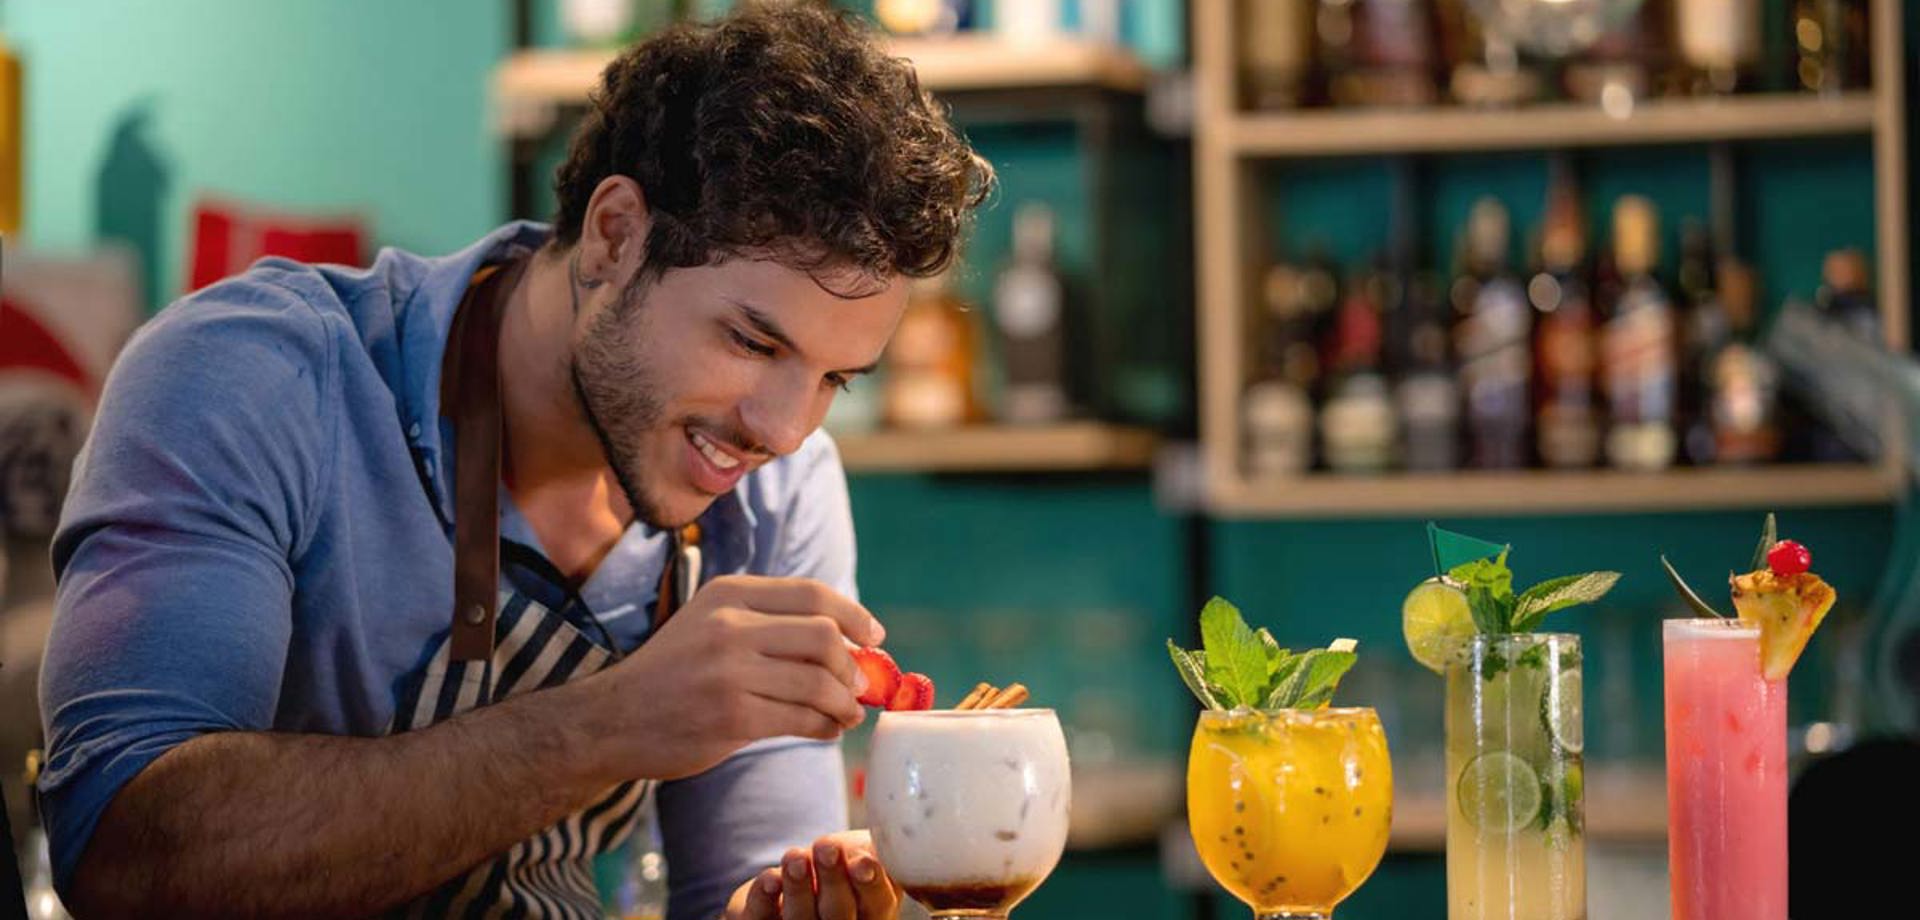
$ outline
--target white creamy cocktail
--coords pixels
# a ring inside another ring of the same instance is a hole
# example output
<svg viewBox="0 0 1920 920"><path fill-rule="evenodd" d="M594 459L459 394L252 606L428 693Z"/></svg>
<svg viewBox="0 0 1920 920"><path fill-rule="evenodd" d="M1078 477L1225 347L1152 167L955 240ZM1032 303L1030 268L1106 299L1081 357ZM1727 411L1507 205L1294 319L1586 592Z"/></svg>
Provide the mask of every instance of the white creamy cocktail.
<svg viewBox="0 0 1920 920"><path fill-rule="evenodd" d="M1066 842L1071 793L1068 755L1058 719L1049 709L889 711L879 717L870 749L865 799L877 854L895 881L936 918L1002 917L1036 888L1058 863Z"/></svg>

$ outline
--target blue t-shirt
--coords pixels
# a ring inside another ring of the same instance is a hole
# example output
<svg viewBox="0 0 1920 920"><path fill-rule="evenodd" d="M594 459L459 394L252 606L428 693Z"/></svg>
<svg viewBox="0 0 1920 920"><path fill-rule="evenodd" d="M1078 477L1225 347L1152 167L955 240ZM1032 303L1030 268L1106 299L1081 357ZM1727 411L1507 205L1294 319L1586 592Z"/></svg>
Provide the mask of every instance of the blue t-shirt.
<svg viewBox="0 0 1920 920"><path fill-rule="evenodd" d="M400 689L448 630L452 600L451 426L439 414L440 365L452 317L475 269L513 246L539 247L549 236L545 226L516 222L451 257L428 259L387 248L365 271L271 260L170 306L136 334L111 373L56 536L57 608L44 664L41 700L49 757L39 785L59 884L66 886L103 810L124 783L167 750L206 732L241 730L376 736L389 728ZM838 745L779 738L750 747L705 774L660 785L657 802L669 869L671 918L714 917L732 890L792 846L846 826L845 799L819 790L842 788L842 763ZM844 473L830 438L818 432L796 452L752 472L702 516L705 577L726 573L805 576L854 595L854 541ZM669 542L663 533L638 523L628 529L579 593L623 648L643 642ZM530 528L503 497L502 537L539 548Z"/></svg>

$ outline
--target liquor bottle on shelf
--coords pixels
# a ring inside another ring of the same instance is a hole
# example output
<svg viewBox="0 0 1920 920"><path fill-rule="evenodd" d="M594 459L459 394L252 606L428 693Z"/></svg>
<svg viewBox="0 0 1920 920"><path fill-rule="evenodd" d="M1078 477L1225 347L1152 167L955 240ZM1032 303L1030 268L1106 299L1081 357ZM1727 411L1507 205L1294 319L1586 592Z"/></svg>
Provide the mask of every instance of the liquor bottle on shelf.
<svg viewBox="0 0 1920 920"><path fill-rule="evenodd" d="M1445 471L1457 468L1460 462L1459 433L1460 391L1450 360L1448 340L1448 309L1437 280L1431 273L1415 269L1403 272L1396 284L1399 320L1389 325L1399 331L1390 367L1396 375L1394 399L1401 427L1402 465L1410 471Z"/></svg>
<svg viewBox="0 0 1920 920"><path fill-rule="evenodd" d="M1543 465L1554 468L1590 468L1598 462L1600 452L1602 416L1597 389L1597 326L1586 267L1586 220L1577 190L1562 172L1550 186L1541 231L1539 271L1528 281L1527 294L1535 312L1536 429L1538 454Z"/></svg>
<svg viewBox="0 0 1920 920"><path fill-rule="evenodd" d="M876 0L873 7L875 18L881 27L894 34L908 36L944 36L972 27L972 4L966 0Z"/></svg>
<svg viewBox="0 0 1920 920"><path fill-rule="evenodd" d="M1676 275L1676 293L1681 316L1677 414L1683 454L1689 463L1703 466L1716 462L1717 440L1712 414L1711 379L1713 366L1732 336L1731 320L1718 281L1724 273L1716 263L1712 242L1704 226L1691 218L1682 224L1680 261Z"/></svg>
<svg viewBox="0 0 1920 920"><path fill-rule="evenodd" d="M1382 366L1384 329L1381 301L1395 282L1382 266L1377 267L1351 282L1331 324L1323 351L1328 374L1327 396L1320 414L1320 433L1328 468L1336 472L1379 472L1390 466L1395 457L1396 423L1394 407Z"/></svg>
<svg viewBox="0 0 1920 920"><path fill-rule="evenodd" d="M1779 372L1771 357L1755 345L1755 285L1752 270L1733 259L1723 259L1718 266L1717 291L1728 322L1728 337L1722 348L1710 359L1706 376L1707 402L1713 439L1714 462L1727 465L1759 464L1777 459L1781 449L1778 409Z"/></svg>
<svg viewBox="0 0 1920 920"><path fill-rule="evenodd" d="M1720 95L1749 92L1759 88L1761 0L1673 0L1673 43L1679 54L1681 89L1696 95Z"/></svg>
<svg viewBox="0 0 1920 920"><path fill-rule="evenodd" d="M1481 17L1469 8L1469 0L1437 0L1436 9L1447 88L1453 99L1464 105L1490 108L1518 106L1536 100L1541 95L1543 83L1539 68L1530 60L1523 58L1515 41L1500 30L1486 27Z"/></svg>
<svg viewBox="0 0 1920 920"><path fill-rule="evenodd" d="M1067 343L1067 289L1054 263L1054 213L1042 203L1022 204L1015 216L1012 260L997 278L994 296L994 323L1003 372L1000 417L1013 424L1040 424L1056 422L1067 416L1072 408L1068 390Z"/></svg>
<svg viewBox="0 0 1920 920"><path fill-rule="evenodd" d="M1400 107L1429 105L1436 101L1434 29L1429 0L1319 0L1316 18L1316 58L1325 72L1331 101L1339 106Z"/></svg>
<svg viewBox="0 0 1920 920"><path fill-rule="evenodd" d="M1240 27L1241 103L1251 109L1285 109L1307 104L1313 93L1315 0L1239 0Z"/></svg>
<svg viewBox="0 0 1920 920"><path fill-rule="evenodd" d="M1249 339L1253 343L1250 382L1243 397L1242 410L1246 472L1253 477L1287 476L1310 469L1314 459L1315 395L1322 375L1319 348L1322 328L1332 309L1331 294L1324 289L1334 281L1324 267L1279 261L1268 269L1261 287L1261 309L1253 318Z"/></svg>
<svg viewBox="0 0 1920 920"><path fill-rule="evenodd" d="M1461 270L1448 291L1456 316L1453 334L1465 411L1468 445L1468 466L1482 469L1512 469L1527 466L1530 452L1531 311L1520 281L1508 271L1509 221L1507 210L1496 199L1484 198L1474 204L1466 227Z"/></svg>
<svg viewBox="0 0 1920 920"><path fill-rule="evenodd" d="M1879 313L1870 292L1867 261L1859 250L1846 249L1828 253L1822 265L1822 282L1813 299L1814 310L1830 323L1865 341L1884 345ZM1846 439L1816 411L1808 393L1790 387L1781 398L1782 427L1787 437L1785 451L1791 459L1820 463L1858 462L1863 459L1862 450Z"/></svg>
<svg viewBox="0 0 1920 920"><path fill-rule="evenodd" d="M883 416L889 426L907 428L934 428L955 426L978 421L982 415L975 379L978 343L973 316L949 288L947 275L914 281L910 292L909 304L887 349Z"/></svg>
<svg viewBox="0 0 1920 920"><path fill-rule="evenodd" d="M1672 466L1676 454L1677 322L1670 296L1656 276L1659 259L1658 217L1650 200L1631 194L1616 200L1613 211L1613 276L1601 294L1601 369L1610 417L1605 440L1607 460L1617 468L1639 471L1660 471Z"/></svg>
<svg viewBox="0 0 1920 920"><path fill-rule="evenodd" d="M1392 162L1394 196L1389 241L1379 272L1380 301L1386 333L1385 366L1393 387L1393 402L1398 421L1401 465L1409 471L1426 472L1453 470L1460 464L1460 395L1451 360L1448 340L1450 313L1439 278L1422 267L1417 241L1420 229L1425 227L1424 196L1419 179L1420 160L1402 157Z"/></svg>
<svg viewBox="0 0 1920 920"><path fill-rule="evenodd" d="M1815 309L1865 341L1883 343L1880 312L1871 294L1868 264L1864 253L1857 249L1843 249L1828 253L1823 263L1822 284L1815 294Z"/></svg>
<svg viewBox="0 0 1920 920"><path fill-rule="evenodd" d="M1871 83L1869 24L1866 0L1789 0L1787 33L1792 46L1790 57L1792 85L1803 91L1827 94L1868 88Z"/></svg>
<svg viewBox="0 0 1920 920"><path fill-rule="evenodd" d="M1599 105L1610 114L1625 116L1639 101L1660 93L1658 81L1667 67L1667 28L1670 24L1665 0L1645 0L1615 26L1605 31L1585 49L1574 55L1566 62L1563 72L1564 89L1571 98Z"/></svg>

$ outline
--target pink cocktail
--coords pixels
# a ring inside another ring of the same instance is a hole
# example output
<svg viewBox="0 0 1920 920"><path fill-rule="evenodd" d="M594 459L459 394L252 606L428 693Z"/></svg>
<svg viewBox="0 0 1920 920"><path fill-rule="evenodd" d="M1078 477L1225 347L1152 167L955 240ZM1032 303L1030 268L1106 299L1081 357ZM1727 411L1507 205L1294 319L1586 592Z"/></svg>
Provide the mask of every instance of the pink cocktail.
<svg viewBox="0 0 1920 920"><path fill-rule="evenodd" d="M1664 622L1665 716L1672 920L1785 920L1787 913L1787 808L1786 681L1769 682L1761 676L1760 629L1737 620L1687 619Z"/></svg>

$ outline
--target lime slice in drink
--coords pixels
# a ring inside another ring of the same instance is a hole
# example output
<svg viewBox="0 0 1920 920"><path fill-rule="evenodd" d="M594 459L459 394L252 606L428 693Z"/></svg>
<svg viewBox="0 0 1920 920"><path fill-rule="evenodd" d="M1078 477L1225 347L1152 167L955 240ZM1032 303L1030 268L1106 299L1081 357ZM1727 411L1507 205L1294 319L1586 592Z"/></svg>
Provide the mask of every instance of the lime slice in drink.
<svg viewBox="0 0 1920 920"><path fill-rule="evenodd" d="M1489 751L1475 758L1463 768L1457 782L1456 797L1463 816L1473 825L1487 831L1511 833L1532 824L1540 812L1542 791L1538 775L1524 760L1506 751Z"/></svg>
<svg viewBox="0 0 1920 920"><path fill-rule="evenodd" d="M1577 754L1583 752L1582 685L1581 672L1574 670L1560 674L1557 681L1550 681L1541 696L1540 709L1542 721L1550 738L1564 751Z"/></svg>
<svg viewBox="0 0 1920 920"><path fill-rule="evenodd" d="M1439 577L1424 580L1408 594L1403 602L1403 632L1409 651L1418 662L1437 673L1444 673L1448 665L1456 661L1464 643L1476 633L1465 592L1455 585Z"/></svg>

